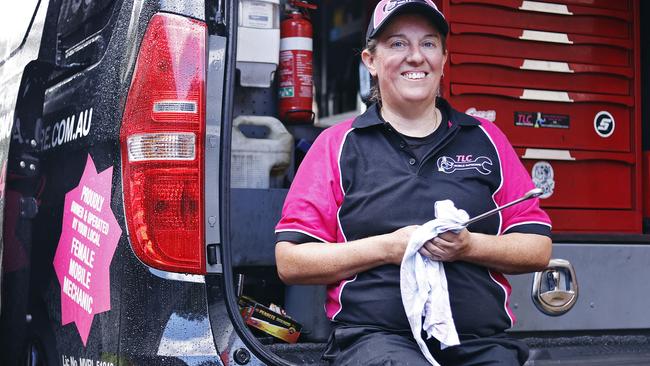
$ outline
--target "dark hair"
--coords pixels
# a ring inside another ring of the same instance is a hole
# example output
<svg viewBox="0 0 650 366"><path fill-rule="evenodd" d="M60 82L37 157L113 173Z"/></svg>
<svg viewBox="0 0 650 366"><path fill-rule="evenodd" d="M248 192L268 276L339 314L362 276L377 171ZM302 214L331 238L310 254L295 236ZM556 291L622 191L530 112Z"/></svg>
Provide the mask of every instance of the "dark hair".
<svg viewBox="0 0 650 366"><path fill-rule="evenodd" d="M376 76L371 76L372 80L369 98L370 103L381 103L381 95L378 82ZM378 42L376 38L372 38L367 40L365 49L374 56L377 48ZM447 52L447 44L446 46L447 37L439 31L440 38L443 54ZM412 12L416 15L418 13Z"/></svg>
<svg viewBox="0 0 650 366"><path fill-rule="evenodd" d="M370 94L368 98L371 103L381 103L381 95L378 81L376 76L371 75L371 79L372 79L371 83ZM365 51L366 50L374 56L377 48L378 42L375 38L367 40Z"/></svg>

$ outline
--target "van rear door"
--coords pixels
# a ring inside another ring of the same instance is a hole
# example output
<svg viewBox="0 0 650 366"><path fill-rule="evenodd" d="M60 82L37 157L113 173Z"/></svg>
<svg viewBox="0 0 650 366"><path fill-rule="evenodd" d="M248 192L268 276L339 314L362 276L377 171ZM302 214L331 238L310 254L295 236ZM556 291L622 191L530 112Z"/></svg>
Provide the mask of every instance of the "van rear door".
<svg viewBox="0 0 650 366"><path fill-rule="evenodd" d="M5 202L6 174L8 167L8 157L11 134L14 122L16 104L24 70L28 63L38 58L43 30L44 22L48 7L48 2L43 3L37 0L28 0L19 5L13 2L4 2L0 7L0 84L2 88L0 92L0 227L3 221ZM0 270L2 270L3 245L3 239L0 235ZM0 274L0 285L2 276ZM8 255L13 255L11 251Z"/></svg>
<svg viewBox="0 0 650 366"><path fill-rule="evenodd" d="M240 364L259 362L271 365L300 364L318 364L328 334L329 324L323 311L324 287L295 286L298 308L290 320L282 319L280 314L268 314L279 323L297 320L298 311L302 310L316 321L305 323L302 329L268 323L275 334L285 334L287 339L299 332L298 344L288 343L273 336L252 326L256 321L245 314L253 308L248 298L257 303L254 308L264 312L271 303L284 308L290 290L279 280L275 264L275 226L279 219L292 170L294 155L294 135L313 141L321 130L311 125L296 126L298 133L278 120L278 72L267 51L273 47L265 44L267 32L277 25L279 49L279 22L283 8L273 0L227 2L224 33L210 33L207 91L205 198L206 204L207 288L210 319L217 348L224 363L235 361Z"/></svg>

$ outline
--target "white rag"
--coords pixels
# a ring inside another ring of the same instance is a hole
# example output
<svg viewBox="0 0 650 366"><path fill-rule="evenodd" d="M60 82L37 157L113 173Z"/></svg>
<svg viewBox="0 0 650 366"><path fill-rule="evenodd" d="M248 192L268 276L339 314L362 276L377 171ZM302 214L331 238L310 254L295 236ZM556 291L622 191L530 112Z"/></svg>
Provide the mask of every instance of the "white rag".
<svg viewBox="0 0 650 366"><path fill-rule="evenodd" d="M413 335L425 358L434 366L441 366L434 359L421 336L421 331L426 330L427 338L434 337L441 343L441 349L451 346L460 344L451 311L446 277L444 267L442 263L423 256L418 252L424 243L447 231L459 232L465 227L460 224L470 219L469 215L463 210L457 209L451 200L435 201L435 213L436 219L429 221L413 232L401 264L400 275L400 285L402 300ZM424 325L421 321L424 316Z"/></svg>

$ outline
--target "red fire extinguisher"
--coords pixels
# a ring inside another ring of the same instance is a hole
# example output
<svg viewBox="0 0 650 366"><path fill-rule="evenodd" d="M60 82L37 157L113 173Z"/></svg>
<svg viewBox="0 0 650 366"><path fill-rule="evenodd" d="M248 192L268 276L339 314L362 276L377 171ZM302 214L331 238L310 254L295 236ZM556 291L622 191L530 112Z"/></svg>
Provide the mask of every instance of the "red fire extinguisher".
<svg viewBox="0 0 650 366"><path fill-rule="evenodd" d="M316 9L316 6L303 0L290 0L290 6L285 18L281 23L281 34L278 89L279 103L279 118L286 123L311 123L315 117L312 109L313 95L313 29L306 9Z"/></svg>

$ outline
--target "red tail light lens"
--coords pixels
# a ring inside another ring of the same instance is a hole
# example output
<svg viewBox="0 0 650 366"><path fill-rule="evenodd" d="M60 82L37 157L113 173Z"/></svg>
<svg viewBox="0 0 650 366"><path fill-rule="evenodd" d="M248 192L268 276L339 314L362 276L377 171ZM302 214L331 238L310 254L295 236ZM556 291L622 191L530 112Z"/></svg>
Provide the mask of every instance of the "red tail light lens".
<svg viewBox="0 0 650 366"><path fill-rule="evenodd" d="M205 118L205 63L206 25L198 21L172 14L157 14L152 17L141 45L124 113L121 130L121 140L125 213L132 247L136 255L147 265L162 270L187 273L205 274L204 234L204 200L203 157Z"/></svg>

